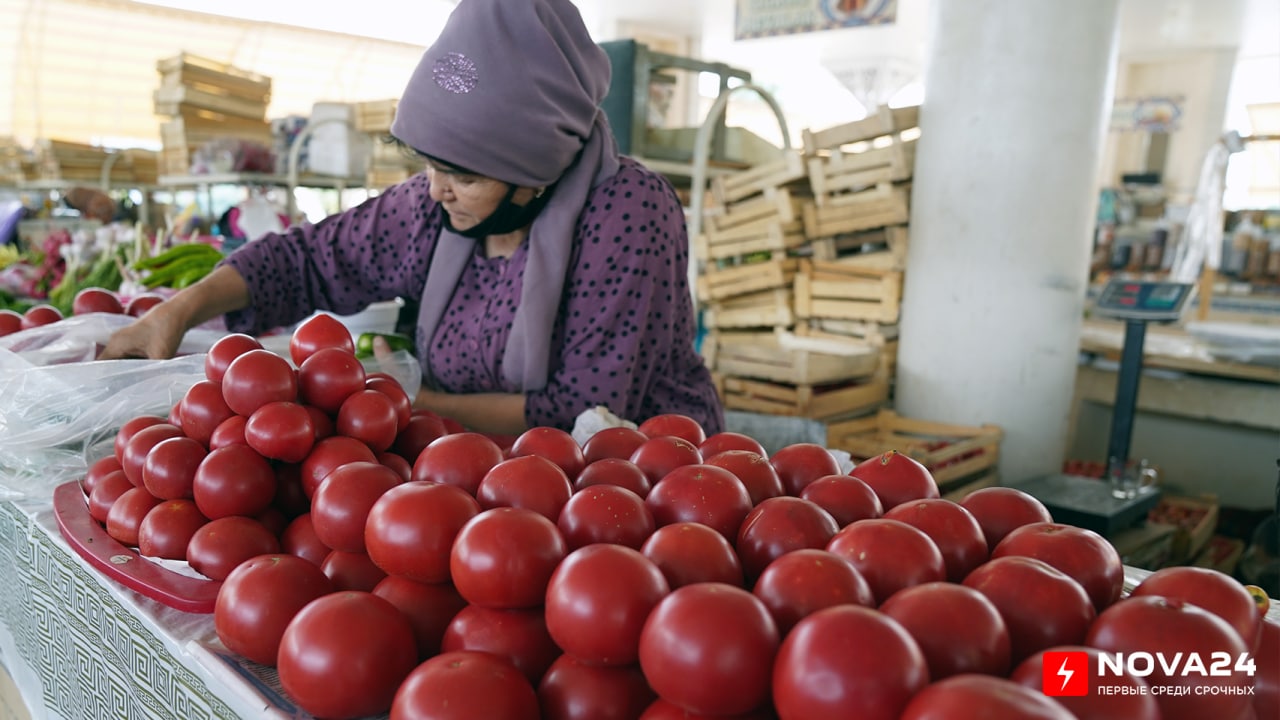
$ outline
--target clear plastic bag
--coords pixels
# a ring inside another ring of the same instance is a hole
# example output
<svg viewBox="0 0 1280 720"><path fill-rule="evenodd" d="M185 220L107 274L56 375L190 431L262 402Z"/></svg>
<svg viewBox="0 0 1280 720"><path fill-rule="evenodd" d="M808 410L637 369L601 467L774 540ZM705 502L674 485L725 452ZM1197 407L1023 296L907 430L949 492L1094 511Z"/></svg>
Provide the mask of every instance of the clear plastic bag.
<svg viewBox="0 0 1280 720"><path fill-rule="evenodd" d="M57 322L0 337L0 350L9 350L30 366L40 367L57 364L88 362L94 360L114 332L135 321L132 316L107 313L91 313L69 317ZM204 353L220 338L225 335L226 331L201 327L188 332L178 348L177 355Z"/></svg>

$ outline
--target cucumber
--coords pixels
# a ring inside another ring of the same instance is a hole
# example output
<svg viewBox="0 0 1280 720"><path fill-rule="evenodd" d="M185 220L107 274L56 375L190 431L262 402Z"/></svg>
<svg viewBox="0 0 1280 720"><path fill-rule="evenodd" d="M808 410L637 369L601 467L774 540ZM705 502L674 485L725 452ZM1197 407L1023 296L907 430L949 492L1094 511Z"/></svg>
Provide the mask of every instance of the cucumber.
<svg viewBox="0 0 1280 720"><path fill-rule="evenodd" d="M415 349L412 339L404 335L392 333L371 333L367 332L359 335L356 344L356 357L362 359L374 356L373 344L374 338L381 337L386 339L392 351L404 350L413 353Z"/></svg>

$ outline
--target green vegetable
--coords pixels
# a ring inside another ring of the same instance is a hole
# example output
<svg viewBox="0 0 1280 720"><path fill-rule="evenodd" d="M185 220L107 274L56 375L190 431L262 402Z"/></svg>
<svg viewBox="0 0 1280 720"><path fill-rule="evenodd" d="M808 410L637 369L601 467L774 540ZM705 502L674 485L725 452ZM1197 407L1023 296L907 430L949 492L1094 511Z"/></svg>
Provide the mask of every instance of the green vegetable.
<svg viewBox="0 0 1280 720"><path fill-rule="evenodd" d="M194 242L175 246L157 255L136 262L133 267L138 270L160 268L174 263L199 257L214 260L220 260L223 256L220 250L210 245L199 242Z"/></svg>
<svg viewBox="0 0 1280 720"><path fill-rule="evenodd" d="M413 353L415 349L411 338L403 335L391 333L365 333L359 335L356 344L356 356L362 359L374 356L373 343L375 338L382 337L386 340L392 351L404 350Z"/></svg>

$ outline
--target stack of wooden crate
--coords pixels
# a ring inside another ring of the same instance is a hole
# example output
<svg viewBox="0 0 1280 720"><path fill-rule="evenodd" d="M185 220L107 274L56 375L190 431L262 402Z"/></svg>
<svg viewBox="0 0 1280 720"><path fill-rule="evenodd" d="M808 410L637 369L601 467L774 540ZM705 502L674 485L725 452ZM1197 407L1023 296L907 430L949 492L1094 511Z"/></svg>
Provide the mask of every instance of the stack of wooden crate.
<svg viewBox="0 0 1280 720"><path fill-rule="evenodd" d="M160 86L153 94L156 114L169 118L159 126L163 148L160 159L160 173L165 174L185 174L189 172L192 154L203 144L212 140L226 138L255 142L268 147L272 146L272 129L265 116L271 95L271 78L262 75L187 53L158 61L157 69L161 76Z"/></svg>
<svg viewBox="0 0 1280 720"><path fill-rule="evenodd" d="M35 165L34 154L28 149L19 144L15 138L7 136L0 136L0 183L12 185L20 184L27 180L35 178Z"/></svg>
<svg viewBox="0 0 1280 720"><path fill-rule="evenodd" d="M40 139L34 145L38 180L74 182L96 185L104 181L116 185L146 185L156 183L159 156L155 152L136 148L116 150L94 145L53 139Z"/></svg>
<svg viewBox="0 0 1280 720"><path fill-rule="evenodd" d="M422 162L409 156L401 146L391 140L390 130L397 106L397 99L357 102L355 113L355 130L370 135L372 149L366 175L366 186L371 189L382 189L403 182L423 168Z"/></svg>

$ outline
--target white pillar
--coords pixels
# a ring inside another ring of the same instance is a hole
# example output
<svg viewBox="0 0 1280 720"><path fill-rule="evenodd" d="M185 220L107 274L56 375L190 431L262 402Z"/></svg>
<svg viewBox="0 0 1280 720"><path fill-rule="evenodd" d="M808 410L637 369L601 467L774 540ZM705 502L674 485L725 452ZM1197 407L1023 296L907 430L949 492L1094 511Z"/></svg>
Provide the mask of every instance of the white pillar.
<svg viewBox="0 0 1280 720"><path fill-rule="evenodd" d="M1096 203L1095 185L1116 54L1117 0L976 0L935 2L921 116L898 363L897 409L906 416L970 424L996 423L1005 430L1000 473L1005 484L1059 470L1065 453Z"/></svg>

